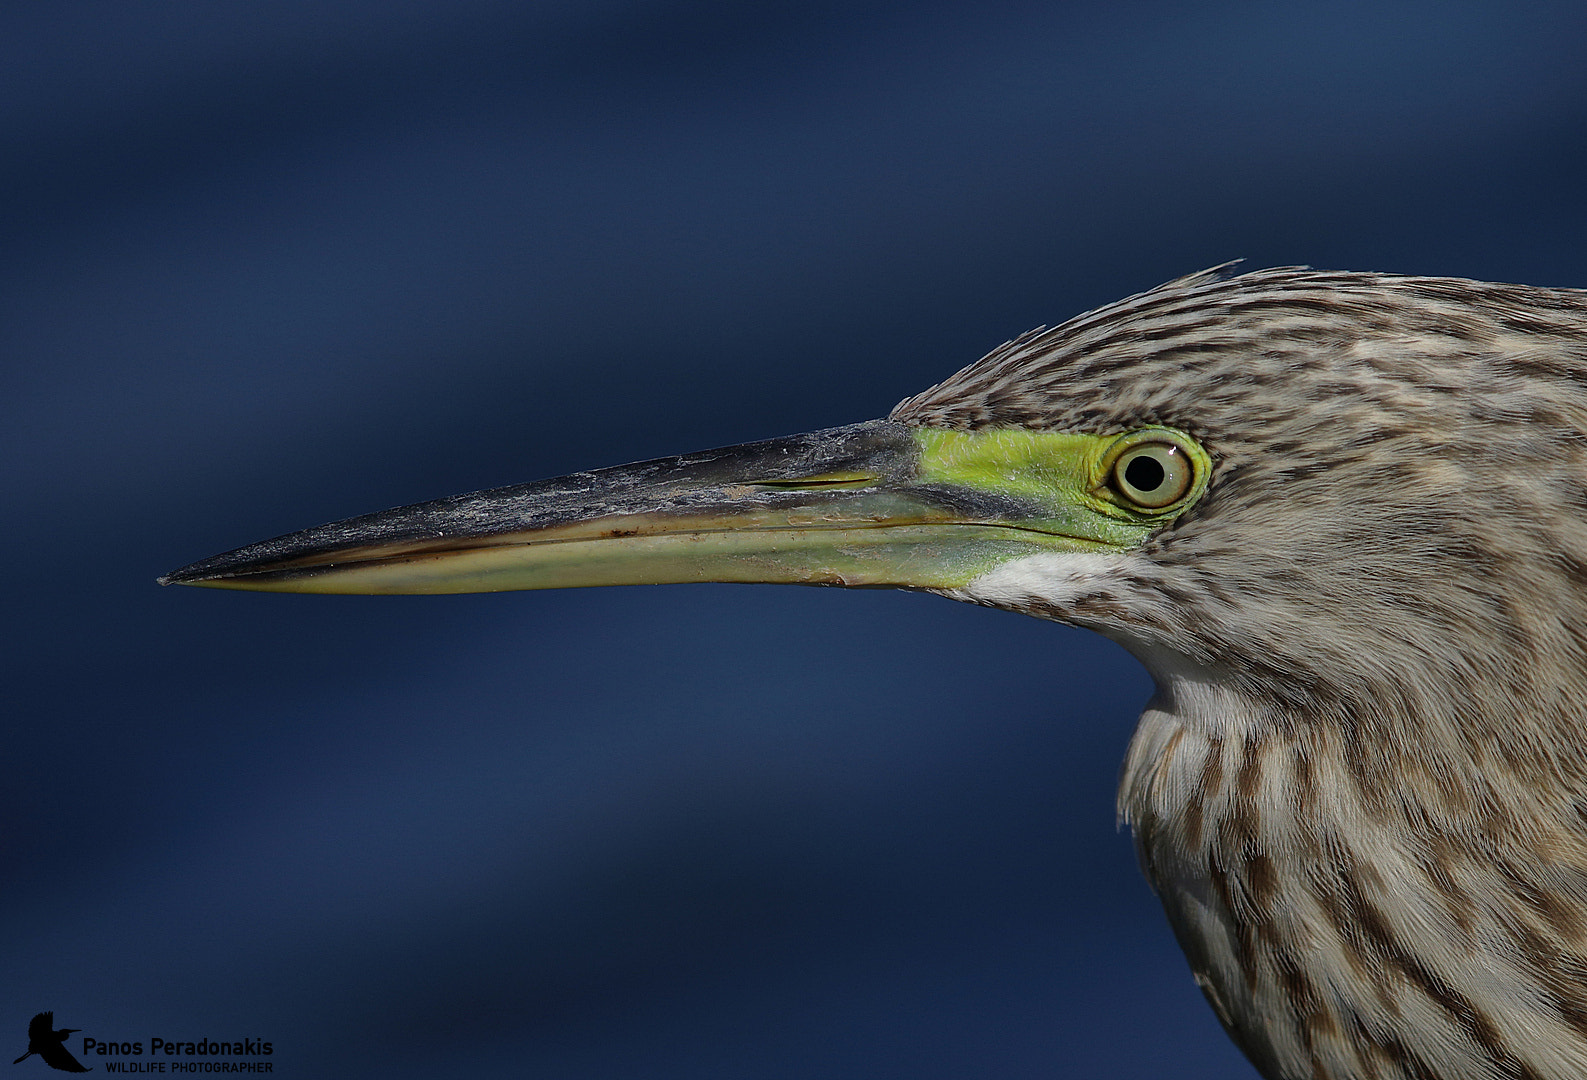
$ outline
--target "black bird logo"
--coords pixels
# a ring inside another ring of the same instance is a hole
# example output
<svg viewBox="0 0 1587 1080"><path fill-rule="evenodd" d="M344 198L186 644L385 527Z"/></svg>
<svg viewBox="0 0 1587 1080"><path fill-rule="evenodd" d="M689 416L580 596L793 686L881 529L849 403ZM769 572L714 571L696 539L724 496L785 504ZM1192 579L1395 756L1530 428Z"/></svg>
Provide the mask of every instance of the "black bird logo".
<svg viewBox="0 0 1587 1080"><path fill-rule="evenodd" d="M45 1011L34 1016L28 1026L28 1044L26 1052L13 1063L17 1064L36 1053L53 1069L71 1072L92 1071L78 1062L65 1047L64 1043L67 1036L81 1029L69 1029L53 1030L53 1011Z"/></svg>

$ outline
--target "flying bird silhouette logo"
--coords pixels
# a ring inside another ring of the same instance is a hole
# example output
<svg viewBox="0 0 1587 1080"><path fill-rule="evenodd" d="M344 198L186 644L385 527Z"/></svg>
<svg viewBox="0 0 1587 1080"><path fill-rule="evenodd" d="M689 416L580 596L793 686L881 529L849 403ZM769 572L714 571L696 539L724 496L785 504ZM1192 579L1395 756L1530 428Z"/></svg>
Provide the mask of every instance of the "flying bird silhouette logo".
<svg viewBox="0 0 1587 1080"><path fill-rule="evenodd" d="M78 1062L64 1046L66 1038L80 1029L53 1029L53 1011L45 1011L34 1016L28 1026L28 1045L25 1053L13 1062L18 1064L33 1054L39 1055L47 1065L58 1070L78 1073L92 1071Z"/></svg>

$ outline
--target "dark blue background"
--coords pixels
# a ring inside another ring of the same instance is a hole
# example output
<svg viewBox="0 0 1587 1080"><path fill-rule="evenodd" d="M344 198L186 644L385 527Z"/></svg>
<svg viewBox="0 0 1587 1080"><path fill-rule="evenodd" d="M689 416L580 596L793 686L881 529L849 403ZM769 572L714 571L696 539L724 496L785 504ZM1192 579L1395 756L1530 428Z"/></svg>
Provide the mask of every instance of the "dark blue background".
<svg viewBox="0 0 1587 1080"><path fill-rule="evenodd" d="M0 786L0 1052L23 1050L26 1018L43 1007L98 1038L271 1038L278 1075L617 1077L1249 1077L1199 996L1113 819L1112 785L1149 679L1121 649L1079 632L917 595L725 586L394 599L259 596L155 588L156 574L240 543L383 506L594 466L870 418L1017 333L1227 258L1587 286L1587 6L1559 3L867 3L110 0L8 3L0 13L0 467L3 485L5 783Z"/></svg>

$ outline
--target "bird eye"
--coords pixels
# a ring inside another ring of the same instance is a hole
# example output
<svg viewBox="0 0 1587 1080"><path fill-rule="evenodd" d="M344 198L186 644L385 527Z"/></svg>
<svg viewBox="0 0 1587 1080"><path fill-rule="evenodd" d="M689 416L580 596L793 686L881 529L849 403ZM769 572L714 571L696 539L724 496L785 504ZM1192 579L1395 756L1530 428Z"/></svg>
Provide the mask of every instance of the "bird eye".
<svg viewBox="0 0 1587 1080"><path fill-rule="evenodd" d="M1140 508L1155 510L1167 507L1182 499L1190 490L1195 479L1194 466L1180 447L1170 442L1145 442L1132 447L1118 457L1112 468L1113 486L1120 495Z"/></svg>

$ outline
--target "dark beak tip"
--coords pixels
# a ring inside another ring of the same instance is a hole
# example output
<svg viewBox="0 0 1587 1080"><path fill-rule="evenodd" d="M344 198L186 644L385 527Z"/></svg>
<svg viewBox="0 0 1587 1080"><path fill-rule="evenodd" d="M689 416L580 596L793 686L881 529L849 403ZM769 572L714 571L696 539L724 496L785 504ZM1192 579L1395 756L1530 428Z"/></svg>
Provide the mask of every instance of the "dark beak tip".
<svg viewBox="0 0 1587 1080"><path fill-rule="evenodd" d="M204 563L199 563L179 568L156 578L156 584L161 586L198 584L217 575L203 570Z"/></svg>

